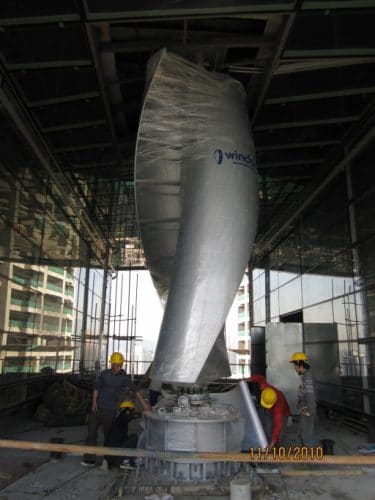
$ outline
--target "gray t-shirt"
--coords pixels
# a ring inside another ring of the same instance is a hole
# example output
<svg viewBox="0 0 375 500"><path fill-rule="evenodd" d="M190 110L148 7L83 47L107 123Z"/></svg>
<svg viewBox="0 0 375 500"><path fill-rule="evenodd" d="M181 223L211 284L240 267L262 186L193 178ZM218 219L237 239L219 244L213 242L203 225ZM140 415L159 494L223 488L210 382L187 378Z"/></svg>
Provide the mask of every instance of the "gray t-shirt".
<svg viewBox="0 0 375 500"><path fill-rule="evenodd" d="M97 403L99 409L110 410L116 410L118 406L120 393L129 389L133 392L137 392L137 387L132 382L130 378L123 369L118 374L114 374L110 368L101 372L96 382L95 387L98 391L98 396Z"/></svg>
<svg viewBox="0 0 375 500"><path fill-rule="evenodd" d="M312 415L316 415L316 392L315 381L313 376L310 370L306 370L301 377L301 381L298 392L298 407L299 411L304 408Z"/></svg>

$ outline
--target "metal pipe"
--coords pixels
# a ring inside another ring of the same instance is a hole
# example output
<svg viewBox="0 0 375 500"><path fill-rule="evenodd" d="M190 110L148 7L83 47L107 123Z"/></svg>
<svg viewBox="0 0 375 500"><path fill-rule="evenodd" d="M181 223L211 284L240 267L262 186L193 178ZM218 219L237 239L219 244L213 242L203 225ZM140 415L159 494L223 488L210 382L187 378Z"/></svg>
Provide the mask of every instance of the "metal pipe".
<svg viewBox="0 0 375 500"><path fill-rule="evenodd" d="M289 15L283 26L280 38L275 44L276 49L272 60L271 64L269 64L267 72L263 75L263 81L257 101L255 109L250 123L251 127L253 127L257 117L266 95L268 89L271 83L275 71L279 64L281 55L283 51L288 38L290 32L294 24L297 13L295 11ZM300 0L299 0L295 3L300 3Z"/></svg>
<svg viewBox="0 0 375 500"><path fill-rule="evenodd" d="M103 340L105 320L105 314L107 293L108 281L108 273L109 253L109 249L107 246L106 256L104 264L103 277L102 289L101 298L101 307L100 316L99 333L98 344L97 357L95 365L95 369L97 374L101 371L101 352ZM108 347L108 341L107 344Z"/></svg>
<svg viewBox="0 0 375 500"><path fill-rule="evenodd" d="M268 442L262 425L257 411L252 398L249 391L247 383L244 379L237 384L239 385L248 416L254 426L257 435L259 439L261 449L266 449L268 445Z"/></svg>
<svg viewBox="0 0 375 500"><path fill-rule="evenodd" d="M265 266L264 270L265 276L265 321L266 323L270 322L271 317L271 313L270 292L270 270L269 257L268 255L265 259Z"/></svg>
<svg viewBox="0 0 375 500"><path fill-rule="evenodd" d="M249 292L248 296L249 316L249 332L251 331L250 328L255 325L254 324L254 297L253 276L253 265L251 261L249 261L248 266L248 287Z"/></svg>
<svg viewBox="0 0 375 500"><path fill-rule="evenodd" d="M111 103L108 95L106 79L104 75L101 63L98 55L97 46L97 40L93 32L93 28L90 24L86 22L87 14L84 2L80 1L79 6L81 20L85 31L92 61L95 68L101 94L102 99L111 136L112 143L114 147L118 164L120 167L122 164L122 157L119 145L114 121L111 107Z"/></svg>
<svg viewBox="0 0 375 500"><path fill-rule="evenodd" d="M108 306L107 327L107 338L106 347L105 364L105 368L107 365L107 361L109 358L109 349L110 329L110 320L111 316L112 300L112 275L110 274L111 280L110 278L109 284L110 282L109 291L109 302Z"/></svg>
<svg viewBox="0 0 375 500"><path fill-rule="evenodd" d="M138 294L139 276L137 272L136 279L135 297L134 316L134 338L136 338L137 330L137 312Z"/></svg>
<svg viewBox="0 0 375 500"><path fill-rule="evenodd" d="M92 290L91 297L90 312L89 316L90 318L90 325L89 329L91 344L94 345L95 343L95 334L94 332L95 328L96 310L96 306L94 309L94 300L95 292L94 294L95 286L95 282L96 274L94 271L93 276ZM93 326L93 320L94 322L94 329Z"/></svg>
<svg viewBox="0 0 375 500"><path fill-rule="evenodd" d="M85 277L84 294L83 307L82 322L81 339L81 343L80 364L79 362L80 368L80 374L82 375L85 369L86 341L87 318L88 298L89 283L90 267L90 254L88 250L87 255L86 270Z"/></svg>
<svg viewBox="0 0 375 500"><path fill-rule="evenodd" d="M129 350L129 323L131 319L130 318L130 310L131 290L131 267L128 272L128 287L127 308L127 312L126 333L126 338L127 336L126 345L126 358L128 362Z"/></svg>
<svg viewBox="0 0 375 500"><path fill-rule="evenodd" d="M122 316L123 318L122 305L123 294L124 284L123 285L124 277L124 273L121 273L121 277L120 296L119 312L118 319L118 350L120 350L120 341L122 325ZM125 350L126 348L128 346L125 346ZM125 357L126 359L126 354Z"/></svg>

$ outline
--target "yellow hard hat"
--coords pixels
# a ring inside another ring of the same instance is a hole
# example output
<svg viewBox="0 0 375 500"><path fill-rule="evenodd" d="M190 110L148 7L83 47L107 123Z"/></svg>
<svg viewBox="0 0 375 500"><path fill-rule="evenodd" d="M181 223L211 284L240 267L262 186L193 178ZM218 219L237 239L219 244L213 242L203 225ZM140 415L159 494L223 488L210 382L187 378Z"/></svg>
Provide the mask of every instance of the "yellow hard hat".
<svg viewBox="0 0 375 500"><path fill-rule="evenodd" d="M132 401L126 400L124 401L123 401L119 404L119 408L122 409L124 408L135 409L135 405Z"/></svg>
<svg viewBox="0 0 375 500"><path fill-rule="evenodd" d="M261 404L263 407L268 409L273 407L277 400L277 395L276 391L272 388L270 387L266 387L261 393Z"/></svg>
<svg viewBox="0 0 375 500"><path fill-rule="evenodd" d="M308 362L309 359L307 355L303 352L295 352L292 356L290 360L291 364L292 362L303 361Z"/></svg>
<svg viewBox="0 0 375 500"><path fill-rule="evenodd" d="M126 361L125 360L122 354L118 352L114 352L111 356L110 359L110 363L113 364L122 364Z"/></svg>

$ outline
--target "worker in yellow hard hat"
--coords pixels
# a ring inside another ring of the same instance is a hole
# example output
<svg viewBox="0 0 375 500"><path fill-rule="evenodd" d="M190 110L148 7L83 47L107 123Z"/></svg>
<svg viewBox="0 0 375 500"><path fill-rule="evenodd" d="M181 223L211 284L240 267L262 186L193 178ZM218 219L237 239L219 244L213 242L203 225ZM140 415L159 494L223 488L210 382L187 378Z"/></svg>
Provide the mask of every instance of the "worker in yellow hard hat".
<svg viewBox="0 0 375 500"><path fill-rule="evenodd" d="M310 362L308 356L303 352L295 352L291 357L290 361L293 365L296 372L301 378L301 380L298 391L297 407L300 416L299 425L299 430L302 446L311 447L315 445L314 430L314 422L316 415L316 387L314 379L310 369Z"/></svg>
<svg viewBox="0 0 375 500"><path fill-rule="evenodd" d="M126 413L134 413L136 408L134 402L132 401L126 400L119 403L119 413L123 412Z"/></svg>
<svg viewBox="0 0 375 500"><path fill-rule="evenodd" d="M296 352L291 356L290 363L292 363L302 361L308 363L308 356L303 352Z"/></svg>
<svg viewBox="0 0 375 500"><path fill-rule="evenodd" d="M268 418L265 423L265 430L269 443L268 447L272 448L277 445L280 445L287 427L288 418L291 414L290 408L285 396L281 391L270 385L264 387L261 393L260 400L261 405L272 418L272 424Z"/></svg>
<svg viewBox="0 0 375 500"><path fill-rule="evenodd" d="M97 380L93 391L92 404L92 412L89 416L88 425L88 433L86 441L86 445L96 445L98 428L102 425L105 438L106 438L116 413L121 392L128 390L134 393L141 404L144 412L150 410L150 406L146 403L142 395L137 388L132 382L123 367L125 360L123 356L120 352L114 352L110 358L111 368L102 371ZM95 456L86 454L81 464L85 466L95 466Z"/></svg>
<svg viewBox="0 0 375 500"><path fill-rule="evenodd" d="M110 447L136 448L138 439L137 434L132 434L128 435L128 426L130 421L140 417L141 413L137 411L136 406L133 400L126 399L119 404L117 412L105 441L105 446ZM121 468L135 468L135 461L133 457L105 456L105 465L109 467L118 466Z"/></svg>

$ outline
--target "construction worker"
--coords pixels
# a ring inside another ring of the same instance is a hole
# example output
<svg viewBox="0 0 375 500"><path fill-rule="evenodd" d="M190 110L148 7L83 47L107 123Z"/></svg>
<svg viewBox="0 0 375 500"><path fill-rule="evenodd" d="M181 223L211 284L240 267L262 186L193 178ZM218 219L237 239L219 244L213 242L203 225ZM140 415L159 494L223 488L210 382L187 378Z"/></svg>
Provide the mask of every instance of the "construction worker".
<svg viewBox="0 0 375 500"><path fill-rule="evenodd" d="M311 447L315 445L314 432L314 422L316 414L316 391L314 378L310 370L310 366L308 356L303 352L295 352L290 359L290 363L293 363L296 373L301 376L301 380L298 391L297 407L300 417L299 426L299 430L302 446Z"/></svg>
<svg viewBox="0 0 375 500"><path fill-rule="evenodd" d="M149 389L149 396L148 400L151 407L155 406L158 402L158 398L161 396L162 382L158 380L151 377L151 373L153 365L153 361L148 368L146 372L142 378L138 386L139 388L148 385Z"/></svg>
<svg viewBox="0 0 375 500"><path fill-rule="evenodd" d="M161 391L162 387L162 382L161 382L156 379L151 379L149 387L149 403L151 407L155 406L157 404L158 400L162 393Z"/></svg>
<svg viewBox="0 0 375 500"><path fill-rule="evenodd" d="M107 436L105 443L105 446L109 447L113 447L136 448L138 438L136 434L132 434L128 436L128 428L129 422L141 416L140 412L137 412L134 402L129 400L123 400L120 404ZM120 468L135 468L134 458L132 457L105 456L106 464L108 466L120 466Z"/></svg>
<svg viewBox="0 0 375 500"><path fill-rule="evenodd" d="M260 403L260 398L261 392L262 390L270 385L267 381L265 376L257 374L255 374L248 378L246 380L247 384L250 391L252 395L256 400L259 405Z"/></svg>
<svg viewBox="0 0 375 500"><path fill-rule="evenodd" d="M265 376L257 374L255 374L246 380L251 386L250 391L257 396L257 399L264 411L263 418L261 415L261 418L269 444L269 448L273 448L275 446L280 444L284 436L288 422L288 418L291 414L290 408L285 396L281 391L268 383ZM254 390L254 384L255 384L259 387L260 391Z"/></svg>
<svg viewBox="0 0 375 500"><path fill-rule="evenodd" d="M97 379L93 393L92 404L92 412L89 416L88 425L88 433L86 441L86 445L96 445L98 428L102 425L105 439L106 439L116 413L121 392L125 391L128 389L134 393L141 404L144 412L151 409L137 388L131 381L123 367L125 360L122 354L118 352L114 352L110 357L111 368L102 371ZM95 455L85 454L81 463L83 466L95 466Z"/></svg>
<svg viewBox="0 0 375 500"><path fill-rule="evenodd" d="M270 385L267 381L265 376L257 374L254 374L249 378L245 380L249 383L258 383L262 391L265 387L266 387Z"/></svg>
<svg viewBox="0 0 375 500"><path fill-rule="evenodd" d="M266 422L266 435L269 442L268 448L272 449L274 447L281 444L287 427L288 419L291 414L289 405L283 393L274 387L268 385L262 390L260 400L261 405L272 418L272 425L268 418Z"/></svg>

